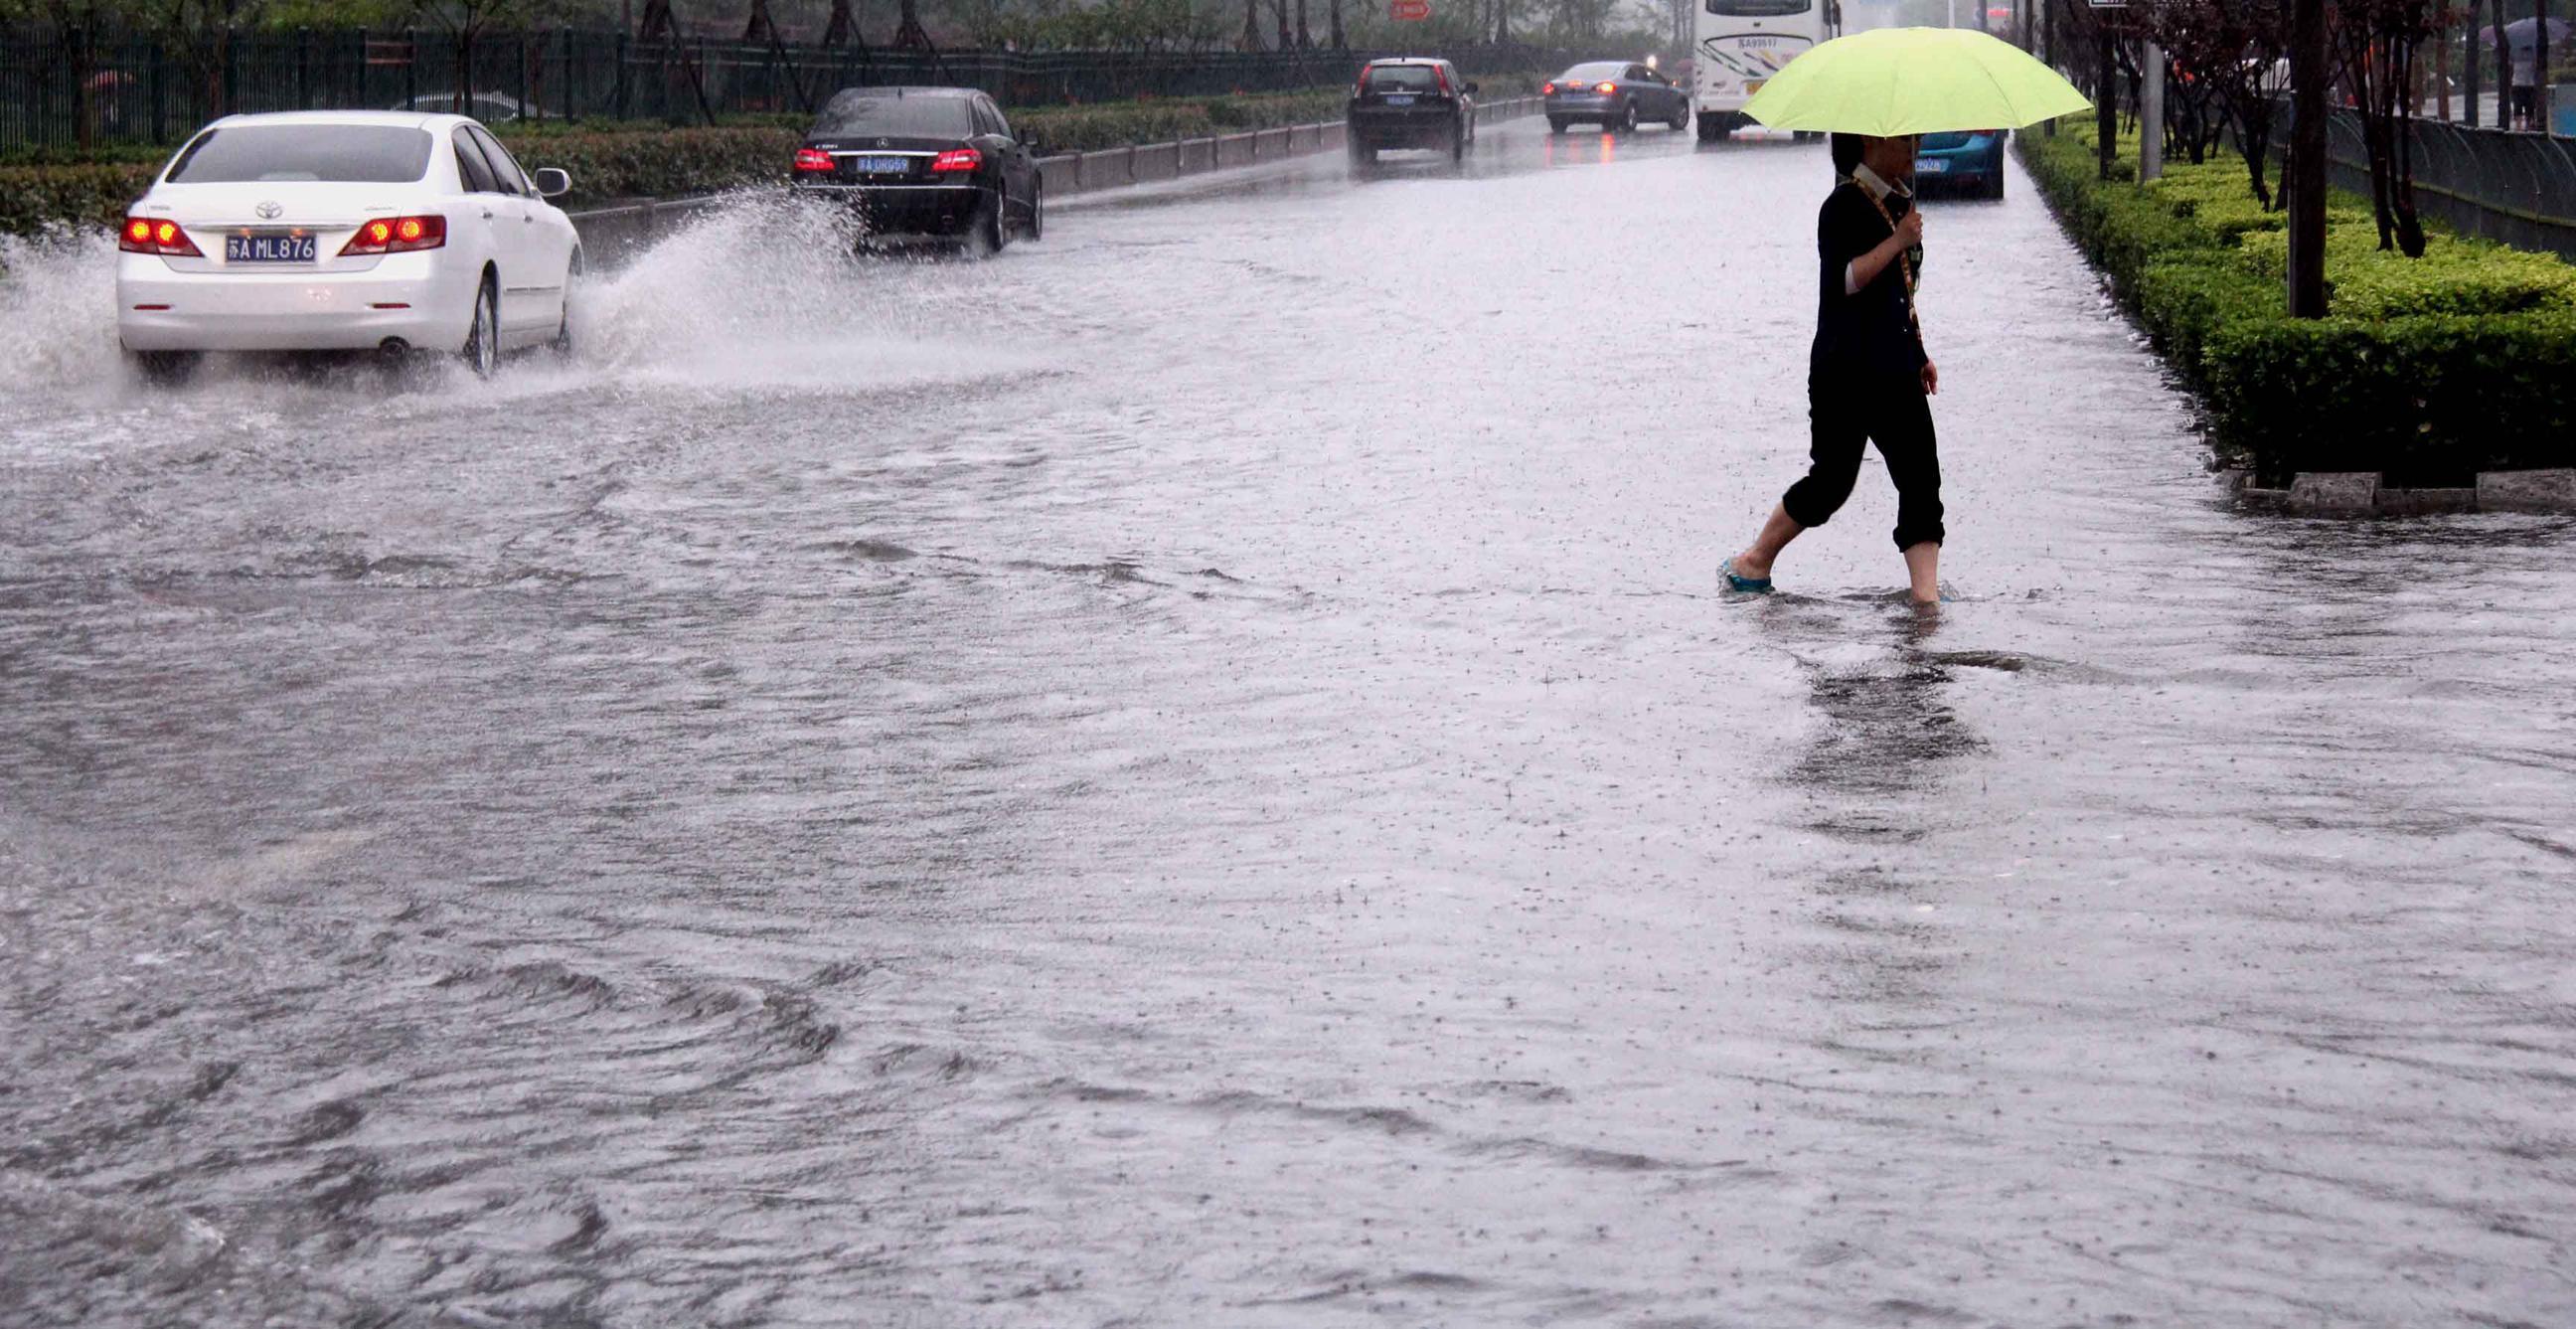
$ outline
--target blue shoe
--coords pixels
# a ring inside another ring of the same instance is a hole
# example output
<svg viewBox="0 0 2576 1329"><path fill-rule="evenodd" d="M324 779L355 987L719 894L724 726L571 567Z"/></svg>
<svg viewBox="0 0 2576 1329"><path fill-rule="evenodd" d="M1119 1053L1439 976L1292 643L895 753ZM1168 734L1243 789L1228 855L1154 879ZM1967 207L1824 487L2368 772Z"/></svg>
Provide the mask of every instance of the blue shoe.
<svg viewBox="0 0 2576 1329"><path fill-rule="evenodd" d="M1721 572L1728 590L1748 594L1770 594L1774 587L1771 579L1746 577L1734 571L1731 558L1721 564Z"/></svg>

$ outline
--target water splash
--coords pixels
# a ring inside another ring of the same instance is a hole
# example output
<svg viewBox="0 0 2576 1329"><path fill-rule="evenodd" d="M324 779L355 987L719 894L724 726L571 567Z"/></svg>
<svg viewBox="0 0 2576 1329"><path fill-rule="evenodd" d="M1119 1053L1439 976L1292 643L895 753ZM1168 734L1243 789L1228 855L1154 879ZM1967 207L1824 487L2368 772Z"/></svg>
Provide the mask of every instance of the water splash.
<svg viewBox="0 0 2576 1329"><path fill-rule="evenodd" d="M721 390L853 390L961 381L1029 367L1032 359L978 343L973 293L993 294L993 282L973 264L855 257L862 228L849 210L772 191L741 195L703 213L618 272L594 280L576 305L576 332L584 341L579 372L639 387L662 385Z"/></svg>
<svg viewBox="0 0 2576 1329"><path fill-rule="evenodd" d="M991 346L984 313L1008 293L976 264L857 258L858 222L849 211L771 192L743 194L712 207L617 270L583 282L575 307L576 354L568 361L542 351L512 358L495 383L479 384L451 360L420 355L399 375L368 362L316 362L274 357L212 357L184 387L149 386L121 362L112 293L117 256L113 232L59 229L37 237L0 237L0 456L97 455L139 438L231 433L258 422L348 410L353 400L443 413L521 406L533 399L586 391L683 391L695 395L790 391L859 394L970 380L1030 369L1040 358Z"/></svg>
<svg viewBox="0 0 2576 1329"><path fill-rule="evenodd" d="M84 392L93 400L112 400L125 385L116 338L112 290L117 256L114 232L101 228L54 227L34 236L0 235L0 403L41 395Z"/></svg>

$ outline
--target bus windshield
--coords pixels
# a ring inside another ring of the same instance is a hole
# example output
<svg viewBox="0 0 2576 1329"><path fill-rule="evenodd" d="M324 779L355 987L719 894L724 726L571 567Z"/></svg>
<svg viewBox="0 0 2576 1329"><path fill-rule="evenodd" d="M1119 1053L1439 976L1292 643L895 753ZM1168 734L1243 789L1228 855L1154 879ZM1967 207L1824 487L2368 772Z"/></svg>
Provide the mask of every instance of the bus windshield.
<svg viewBox="0 0 2576 1329"><path fill-rule="evenodd" d="M1808 13L1813 7L1813 0L1704 0L1706 13L1726 17L1776 17Z"/></svg>

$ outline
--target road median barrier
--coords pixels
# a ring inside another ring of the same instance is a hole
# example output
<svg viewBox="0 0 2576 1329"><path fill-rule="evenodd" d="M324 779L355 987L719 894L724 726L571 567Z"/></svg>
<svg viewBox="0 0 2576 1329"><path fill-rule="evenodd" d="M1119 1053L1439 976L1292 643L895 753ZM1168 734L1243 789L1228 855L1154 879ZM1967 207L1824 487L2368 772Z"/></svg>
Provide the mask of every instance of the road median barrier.
<svg viewBox="0 0 2576 1329"><path fill-rule="evenodd" d="M1044 158L1040 162L1048 197L1058 198L1247 167L1341 150L1346 140L1343 121L1318 122ZM1476 120L1481 126L1537 113L1539 98L1512 98L1478 105Z"/></svg>

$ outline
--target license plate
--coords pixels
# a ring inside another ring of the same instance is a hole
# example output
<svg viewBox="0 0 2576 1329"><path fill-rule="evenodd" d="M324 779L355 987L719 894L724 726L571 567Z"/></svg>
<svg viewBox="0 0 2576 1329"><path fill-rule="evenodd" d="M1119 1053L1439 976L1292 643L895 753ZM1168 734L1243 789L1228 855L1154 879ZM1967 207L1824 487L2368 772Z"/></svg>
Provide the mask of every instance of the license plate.
<svg viewBox="0 0 2576 1329"><path fill-rule="evenodd" d="M1410 106L1414 104L1416 99L1414 95L1387 95L1385 99L1385 104L1391 106Z"/></svg>
<svg viewBox="0 0 2576 1329"><path fill-rule="evenodd" d="M1930 174L1947 173L1949 162L1945 159L1934 158L1919 160L1916 164L1917 173Z"/></svg>
<svg viewBox="0 0 2576 1329"><path fill-rule="evenodd" d="M266 263L315 262L317 257L317 236L228 235L225 242L225 262L230 263Z"/></svg>
<svg viewBox="0 0 2576 1329"><path fill-rule="evenodd" d="M900 174L909 172L911 158L899 156L861 156L853 159L853 167L861 174Z"/></svg>

